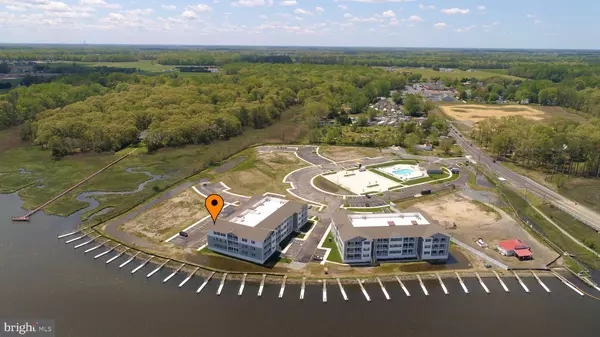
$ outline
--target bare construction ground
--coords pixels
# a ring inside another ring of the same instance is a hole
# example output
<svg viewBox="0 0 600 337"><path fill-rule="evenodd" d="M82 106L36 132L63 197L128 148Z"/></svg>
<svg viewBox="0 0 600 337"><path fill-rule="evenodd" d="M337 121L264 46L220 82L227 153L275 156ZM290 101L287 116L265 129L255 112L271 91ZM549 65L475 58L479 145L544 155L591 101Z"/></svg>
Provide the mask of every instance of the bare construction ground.
<svg viewBox="0 0 600 337"><path fill-rule="evenodd" d="M513 219L499 208L474 202L463 193L459 192L433 199L429 199L421 203L414 204L413 207L423 212L428 217L439 222L451 236L467 244L512 267L529 267L536 268L551 262L556 258L557 253L540 243ZM503 257L496 249L498 242L508 239L520 239L531 247L535 259L531 261L520 261L514 257ZM481 248L474 242L481 237L489 246L486 250Z"/></svg>
<svg viewBox="0 0 600 337"><path fill-rule="evenodd" d="M266 192L270 192L282 194L287 194L286 189L291 186L282 182L284 177L289 173L299 168L307 166L307 164L296 157L294 153L284 152L258 152L253 149L248 153L248 158L235 167L221 174L215 175L213 181L217 182L221 181L231 188L231 192L244 195L250 196L254 194L262 194Z"/></svg>
<svg viewBox="0 0 600 337"><path fill-rule="evenodd" d="M468 121L474 123L490 117L521 116L534 120L542 120L550 117L550 113L546 113L535 107L523 105L510 105L506 106L498 105L446 105L440 107L445 114L458 121Z"/></svg>
<svg viewBox="0 0 600 337"><path fill-rule="evenodd" d="M319 154L328 158L334 161L342 161L367 157L373 158L378 157L386 155L375 148L363 147L356 147L334 146L323 146L319 148Z"/></svg>
<svg viewBox="0 0 600 337"><path fill-rule="evenodd" d="M204 205L205 199L192 189L187 189L179 194L145 211L136 217L120 226L119 229L147 239L152 242L162 242L183 229L208 215Z"/></svg>

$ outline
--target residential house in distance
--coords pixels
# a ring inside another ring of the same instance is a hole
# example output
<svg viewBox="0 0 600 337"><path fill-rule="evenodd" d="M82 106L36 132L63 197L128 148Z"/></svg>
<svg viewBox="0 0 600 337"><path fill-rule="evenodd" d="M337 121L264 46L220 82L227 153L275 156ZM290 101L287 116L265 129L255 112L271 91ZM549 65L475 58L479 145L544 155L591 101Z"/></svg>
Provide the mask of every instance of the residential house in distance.
<svg viewBox="0 0 600 337"><path fill-rule="evenodd" d="M387 260L410 260L447 261L449 254L450 237L442 231L440 226L429 222L421 213L364 214L350 213L344 209L340 209L333 214L331 231L344 263L350 264L363 263L374 263Z"/></svg>
<svg viewBox="0 0 600 337"><path fill-rule="evenodd" d="M263 264L274 254L278 251L280 243L286 239L293 232L297 232L308 220L308 205L302 203L269 196L255 195L242 205L232 214L225 218L218 218L214 226L211 226L207 234L208 248L213 251L259 264Z"/></svg>

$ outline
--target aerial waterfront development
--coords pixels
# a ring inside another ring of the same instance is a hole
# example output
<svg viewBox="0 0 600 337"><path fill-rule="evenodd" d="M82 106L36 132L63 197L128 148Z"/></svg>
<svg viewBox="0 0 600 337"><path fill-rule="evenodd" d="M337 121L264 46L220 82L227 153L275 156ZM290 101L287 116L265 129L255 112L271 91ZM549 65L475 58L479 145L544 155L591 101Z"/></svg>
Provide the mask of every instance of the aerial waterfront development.
<svg viewBox="0 0 600 337"><path fill-rule="evenodd" d="M87 0L37 1L0 1L0 24L5 30L0 47L0 335L97 336L336 336L505 336L507 325L524 335L546 337L598 337L600 297L600 54L593 48L595 3L544 4L534 3L507 4L428 1L219 1L147 3Z"/></svg>

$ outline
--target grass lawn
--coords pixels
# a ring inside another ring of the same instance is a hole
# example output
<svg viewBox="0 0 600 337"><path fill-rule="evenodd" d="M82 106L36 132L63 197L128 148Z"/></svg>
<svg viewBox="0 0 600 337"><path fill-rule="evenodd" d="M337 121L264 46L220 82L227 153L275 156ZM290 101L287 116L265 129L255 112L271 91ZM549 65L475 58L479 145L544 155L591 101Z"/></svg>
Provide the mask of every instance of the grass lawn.
<svg viewBox="0 0 600 337"><path fill-rule="evenodd" d="M500 185L499 188L504 194L505 198L516 208L520 216L525 216L536 224L536 225L544 234L552 242L562 249L577 256L577 258L592 268L596 269L600 268L600 261L593 254L577 244L563 234L555 227L545 219L539 213L529 206L520 194L504 185ZM523 227L530 231L536 236L538 235L532 231L527 226Z"/></svg>
<svg viewBox="0 0 600 337"><path fill-rule="evenodd" d="M429 174L428 177L425 177L407 181L403 182L404 185L409 186L421 183L433 181L448 178L452 177L451 176L450 174ZM443 181L446 182L448 181Z"/></svg>
<svg viewBox="0 0 600 337"><path fill-rule="evenodd" d="M405 183L401 180L391 175L389 175L385 173L378 170L369 169L371 170L368 170L387 179L391 180L400 184L404 184Z"/></svg>
<svg viewBox="0 0 600 337"><path fill-rule="evenodd" d="M596 178L579 178L571 177L561 174L550 175L538 170L521 166L508 162L501 162L502 165L520 174L524 175L545 186L552 189L557 192L568 198L597 211L600 211L600 179ZM560 189L558 186L560 183Z"/></svg>
<svg viewBox="0 0 600 337"><path fill-rule="evenodd" d="M354 195L355 194L342 187L321 176L317 176L313 181L314 184L319 188L326 191L331 193L342 194Z"/></svg>
<svg viewBox="0 0 600 337"><path fill-rule="evenodd" d="M124 172L129 167L138 167L143 170L168 177L148 184L144 190L134 194L97 197L101 204L99 208L114 207L112 211L102 216L94 217L93 222L97 223L128 210L158 193L153 187L163 190L187 178L196 179L206 176L202 171L211 165L239 152L248 146L259 143L280 143L282 131L286 136L286 141L303 137L305 130L297 119L303 108L295 107L284 112L281 122L264 129L248 129L240 136L232 138L227 141L218 141L208 145L193 145L175 148L168 148L149 154L142 149L52 204L45 208L46 213L61 215L69 215L88 205L74 200L78 194L85 191L127 191L136 189L138 185L150 178L145 174ZM58 160L51 160L50 151L19 141L16 128L0 131L0 172L11 174L0 176L0 184L3 194L33 183L18 193L24 201L24 208L31 209L45 202L117 158L118 155L107 153L90 153L68 156ZM21 176L14 175L21 167L32 173ZM44 189L36 187L43 180Z"/></svg>
<svg viewBox="0 0 600 337"><path fill-rule="evenodd" d="M287 194L286 189L290 187L288 183L283 183L283 178L290 172L302 167L306 167L306 163L297 158L293 153L280 152L267 153L269 152L259 152L255 149L248 149L239 154L248 158L233 168L223 173L214 175L213 181L221 181L231 188L231 192L249 196L255 194L262 194L266 192L270 192L282 194Z"/></svg>
<svg viewBox="0 0 600 337"><path fill-rule="evenodd" d="M327 261L335 262L339 263L343 263L343 261L336 243L331 232L327 235L327 237L324 243L323 242L323 247L328 248L332 249L331 250L327 258Z"/></svg>
<svg viewBox="0 0 600 337"><path fill-rule="evenodd" d="M402 164L415 165L419 162L416 160L398 160L396 161L390 161L392 162L366 166L370 169L378 168L383 167L391 166L399 164Z"/></svg>

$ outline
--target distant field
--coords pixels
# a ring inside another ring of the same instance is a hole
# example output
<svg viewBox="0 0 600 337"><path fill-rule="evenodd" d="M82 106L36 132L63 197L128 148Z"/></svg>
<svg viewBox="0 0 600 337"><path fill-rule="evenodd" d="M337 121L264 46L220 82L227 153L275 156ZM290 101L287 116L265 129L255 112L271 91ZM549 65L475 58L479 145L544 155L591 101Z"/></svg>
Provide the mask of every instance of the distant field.
<svg viewBox="0 0 600 337"><path fill-rule="evenodd" d="M115 67L130 68L138 68L142 71L149 72L161 72L165 70L170 70L174 69L174 66L169 66L161 65L156 62L153 65L151 60L139 60L141 61L129 62L63 62L66 63L74 63L88 66L92 67L99 66Z"/></svg>
<svg viewBox="0 0 600 337"><path fill-rule="evenodd" d="M418 73L422 74L424 78L439 77L447 77L459 79L466 78L484 79L492 77L499 77L511 79L522 79L515 76L507 75L506 73L502 73L502 69L493 70L493 69L489 71L485 70L478 70L474 72L469 72L457 69L452 72L442 72L436 71L430 68L421 69L417 67L418 68L399 68L395 71L398 72L408 71L414 73L412 74Z"/></svg>
<svg viewBox="0 0 600 337"><path fill-rule="evenodd" d="M440 108L446 116L458 121L476 123L484 119L492 117L502 117L519 115L532 120L540 121L556 117L562 117L579 121L586 119L576 114L569 113L558 107L544 107L528 105L488 105L466 104L449 104L447 105L441 105Z"/></svg>

